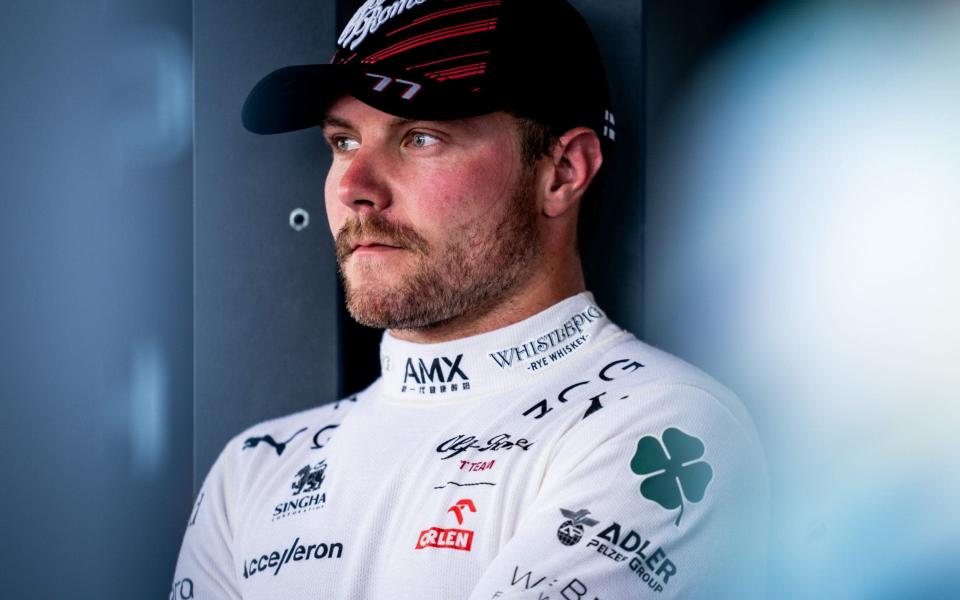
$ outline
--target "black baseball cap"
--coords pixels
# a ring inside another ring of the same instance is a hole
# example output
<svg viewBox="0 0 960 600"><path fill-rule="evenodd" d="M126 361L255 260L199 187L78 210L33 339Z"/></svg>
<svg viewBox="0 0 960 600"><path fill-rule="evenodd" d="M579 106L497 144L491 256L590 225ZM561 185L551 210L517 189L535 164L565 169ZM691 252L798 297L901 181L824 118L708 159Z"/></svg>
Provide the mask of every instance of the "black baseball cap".
<svg viewBox="0 0 960 600"><path fill-rule="evenodd" d="M595 40L583 17L565 0L365 0L338 38L338 48L329 63L283 67L267 75L252 89L243 106L242 121L247 130L260 134L282 133L320 125L329 106L342 95L352 95L367 104L398 117L422 120L451 120L502 111L536 120L561 132L577 126L591 127L607 145L615 139L614 119L605 72Z"/></svg>

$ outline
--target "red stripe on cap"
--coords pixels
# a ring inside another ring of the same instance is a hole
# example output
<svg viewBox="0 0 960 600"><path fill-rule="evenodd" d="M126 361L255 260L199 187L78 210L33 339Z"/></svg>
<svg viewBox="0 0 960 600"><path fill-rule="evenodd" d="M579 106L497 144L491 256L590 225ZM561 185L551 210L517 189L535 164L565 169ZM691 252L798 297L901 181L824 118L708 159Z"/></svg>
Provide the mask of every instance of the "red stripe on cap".
<svg viewBox="0 0 960 600"><path fill-rule="evenodd" d="M481 62L479 63L474 63L450 68L429 73L431 75L442 75L455 74L459 72L471 70L475 70L479 68L485 68L487 62Z"/></svg>
<svg viewBox="0 0 960 600"><path fill-rule="evenodd" d="M410 28L425 22L451 15L478 9L482 8L500 6L501 0L491 0L465 5L460 7L443 10L417 19L406 25L396 29L386 34L388 37L406 29Z"/></svg>
<svg viewBox="0 0 960 600"><path fill-rule="evenodd" d="M405 40L376 52L365 58L360 62L367 63L375 63L401 52L442 40L472 34L495 30L498 20L494 18L441 29Z"/></svg>
<svg viewBox="0 0 960 600"><path fill-rule="evenodd" d="M480 52L475 52L437 60L408 67L405 69L408 71L424 67L451 61L459 59L490 54L490 51L482 51Z"/></svg>
<svg viewBox="0 0 960 600"><path fill-rule="evenodd" d="M439 71L427 73L424 75L438 81L442 81L450 79L459 79L474 76L481 75L486 72L486 62L482 63L476 63L455 68Z"/></svg>
<svg viewBox="0 0 960 600"><path fill-rule="evenodd" d="M361 62L375 63L400 52L441 40L468 34L481 32L495 29L497 20L494 18L451 26L415 36L378 51L364 58Z"/></svg>

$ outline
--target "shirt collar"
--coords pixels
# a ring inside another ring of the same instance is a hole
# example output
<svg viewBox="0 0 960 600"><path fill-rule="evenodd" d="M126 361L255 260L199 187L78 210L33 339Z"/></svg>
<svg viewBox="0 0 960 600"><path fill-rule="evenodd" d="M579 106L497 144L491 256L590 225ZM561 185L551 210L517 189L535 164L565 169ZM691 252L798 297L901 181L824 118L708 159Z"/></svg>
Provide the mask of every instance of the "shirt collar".
<svg viewBox="0 0 960 600"><path fill-rule="evenodd" d="M413 402L449 401L509 390L517 384L555 372L559 365L587 352L589 348L611 335L621 332L596 305L591 292L582 292L524 320L494 331L442 343L418 344L397 339L388 331L384 333L380 348L382 392L394 399Z"/></svg>

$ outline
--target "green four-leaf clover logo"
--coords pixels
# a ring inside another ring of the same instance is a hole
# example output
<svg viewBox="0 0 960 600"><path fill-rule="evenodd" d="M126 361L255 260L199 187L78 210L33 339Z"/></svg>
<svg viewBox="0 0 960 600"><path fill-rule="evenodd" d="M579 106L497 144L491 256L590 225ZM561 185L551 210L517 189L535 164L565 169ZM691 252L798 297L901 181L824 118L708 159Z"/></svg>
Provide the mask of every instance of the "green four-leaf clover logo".
<svg viewBox="0 0 960 600"><path fill-rule="evenodd" d="M643 480L640 487L641 494L646 498L656 502L666 509L671 510L681 508L675 523L678 527L684 508L684 498L695 503L703 499L708 484L712 479L713 471L708 462L697 460L704 456L705 448L701 440L676 428L668 428L662 433L663 444L653 436L642 437L638 442L636 452L630 464L631 470L638 475L652 475Z"/></svg>

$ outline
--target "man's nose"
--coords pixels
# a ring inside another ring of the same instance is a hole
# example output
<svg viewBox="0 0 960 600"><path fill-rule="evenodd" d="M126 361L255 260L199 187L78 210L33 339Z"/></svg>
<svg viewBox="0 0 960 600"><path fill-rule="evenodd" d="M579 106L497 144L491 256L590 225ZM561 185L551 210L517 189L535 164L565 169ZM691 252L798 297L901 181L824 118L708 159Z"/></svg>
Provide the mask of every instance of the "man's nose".
<svg viewBox="0 0 960 600"><path fill-rule="evenodd" d="M341 202L351 209L357 212L381 212L391 204L391 196L385 177L385 166L374 148L360 148L351 158L349 164L343 172L338 183L337 193Z"/></svg>

